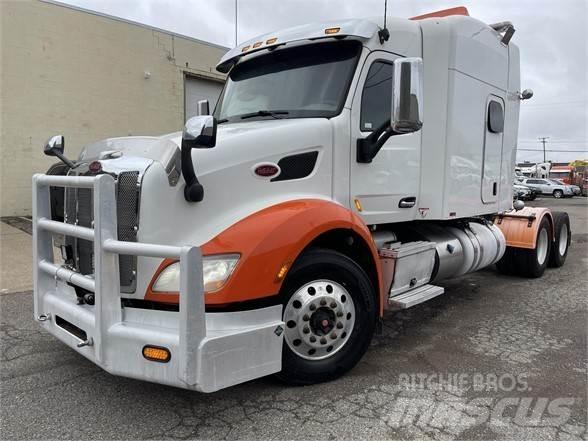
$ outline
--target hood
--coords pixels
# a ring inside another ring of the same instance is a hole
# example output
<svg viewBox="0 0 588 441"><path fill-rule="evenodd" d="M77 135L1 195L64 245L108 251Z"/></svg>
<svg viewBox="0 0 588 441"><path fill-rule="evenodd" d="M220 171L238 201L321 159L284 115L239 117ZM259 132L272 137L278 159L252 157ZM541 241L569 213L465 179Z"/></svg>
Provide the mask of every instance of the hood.
<svg viewBox="0 0 588 441"><path fill-rule="evenodd" d="M302 198L332 199L332 162L333 138L331 122L324 118L301 118L294 119L245 121L241 123L222 124L218 125L216 147L206 149L193 149L191 153L196 174L204 189L204 199L199 202L186 202L183 192L185 187L183 177L175 187L169 187L163 167L153 166L145 173L142 187L140 232L149 236L157 231L156 237L144 237L146 241L172 244L176 242L198 244L204 243L234 223L260 210L279 203ZM268 163L279 166L281 173L270 177L258 176L254 171L259 165ZM174 133L160 138L181 146L181 133ZM165 223L161 221L160 213L167 214Z"/></svg>
<svg viewBox="0 0 588 441"><path fill-rule="evenodd" d="M277 162L286 154L309 151L315 149L322 150L332 143L329 121L323 118L299 118L292 119L260 120L218 125L216 147L207 149L192 149L192 156L196 173L199 179L203 178L220 170L224 170L247 163L252 166L260 162ZM173 141L179 148L181 145L181 131L162 137Z"/></svg>

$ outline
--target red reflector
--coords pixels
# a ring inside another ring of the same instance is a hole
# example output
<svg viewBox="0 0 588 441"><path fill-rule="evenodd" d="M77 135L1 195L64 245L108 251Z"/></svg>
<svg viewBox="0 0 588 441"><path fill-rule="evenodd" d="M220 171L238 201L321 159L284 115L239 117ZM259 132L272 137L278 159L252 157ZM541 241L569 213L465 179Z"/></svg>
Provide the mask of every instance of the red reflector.
<svg viewBox="0 0 588 441"><path fill-rule="evenodd" d="M270 177L274 176L278 174L280 170L277 165L269 164L264 164L256 167L254 171L255 174L261 177Z"/></svg>
<svg viewBox="0 0 588 441"><path fill-rule="evenodd" d="M88 167L89 167L89 171L93 173L98 173L102 170L102 166L100 162L98 161L94 161L90 163Z"/></svg>

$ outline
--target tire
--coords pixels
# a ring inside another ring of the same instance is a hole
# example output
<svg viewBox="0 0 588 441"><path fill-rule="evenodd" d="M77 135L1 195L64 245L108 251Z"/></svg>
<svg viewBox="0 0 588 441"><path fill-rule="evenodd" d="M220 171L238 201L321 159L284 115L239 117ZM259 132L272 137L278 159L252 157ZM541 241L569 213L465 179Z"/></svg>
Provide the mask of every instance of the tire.
<svg viewBox="0 0 588 441"><path fill-rule="evenodd" d="M550 254L549 262L549 266L552 267L558 268L564 265L568 252L571 240L571 233L569 217L567 213L563 212L554 212L553 215L554 223L555 237Z"/></svg>
<svg viewBox="0 0 588 441"><path fill-rule="evenodd" d="M559 198L563 198L563 191L561 190L554 190L553 193L553 197L559 199Z"/></svg>
<svg viewBox="0 0 588 441"><path fill-rule="evenodd" d="M516 258L516 254L517 248L507 247L503 256L496 264L496 268L501 274L508 275L512 275L516 274L514 261Z"/></svg>
<svg viewBox="0 0 588 441"><path fill-rule="evenodd" d="M377 307L375 290L365 272L353 260L335 251L323 249L311 249L299 257L285 281L280 294L284 305L284 320L286 324L282 357L282 371L275 375L281 380L290 384L305 385L333 380L344 374L356 365L369 347L377 319Z"/></svg>
<svg viewBox="0 0 588 441"><path fill-rule="evenodd" d="M515 264L517 267L517 273L522 276L532 278L537 278L542 276L548 264L552 242L551 226L548 218L544 216L537 231L536 242L536 247L533 249L525 249L519 248L516 253Z"/></svg>

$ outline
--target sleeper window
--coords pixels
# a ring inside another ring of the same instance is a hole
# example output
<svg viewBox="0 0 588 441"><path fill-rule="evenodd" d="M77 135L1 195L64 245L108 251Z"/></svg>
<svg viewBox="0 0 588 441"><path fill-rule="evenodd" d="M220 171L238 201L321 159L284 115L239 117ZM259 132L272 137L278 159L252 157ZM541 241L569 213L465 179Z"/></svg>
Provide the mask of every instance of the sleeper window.
<svg viewBox="0 0 588 441"><path fill-rule="evenodd" d="M393 65L389 63L381 61L376 61L371 66L368 72L362 93L361 105L360 130L365 131L372 131L391 119L392 72L393 74Z"/></svg>

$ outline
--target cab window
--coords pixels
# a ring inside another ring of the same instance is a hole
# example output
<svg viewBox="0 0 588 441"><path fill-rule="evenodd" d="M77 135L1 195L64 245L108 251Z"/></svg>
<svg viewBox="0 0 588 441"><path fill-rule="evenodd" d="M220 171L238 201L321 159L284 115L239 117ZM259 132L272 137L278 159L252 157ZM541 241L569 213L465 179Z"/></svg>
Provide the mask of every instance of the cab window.
<svg viewBox="0 0 588 441"><path fill-rule="evenodd" d="M372 131L391 119L391 106L393 66L390 62L382 61L375 61L370 67L365 82L362 93L360 119L360 131Z"/></svg>

